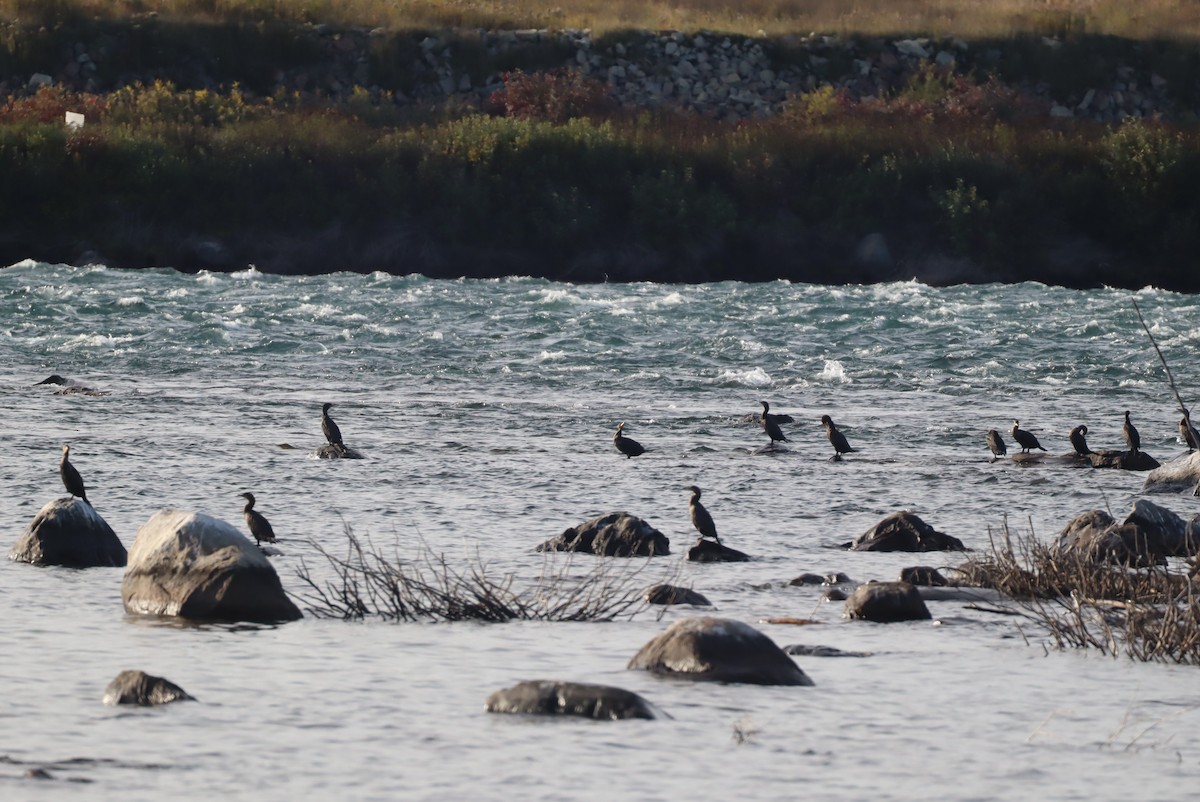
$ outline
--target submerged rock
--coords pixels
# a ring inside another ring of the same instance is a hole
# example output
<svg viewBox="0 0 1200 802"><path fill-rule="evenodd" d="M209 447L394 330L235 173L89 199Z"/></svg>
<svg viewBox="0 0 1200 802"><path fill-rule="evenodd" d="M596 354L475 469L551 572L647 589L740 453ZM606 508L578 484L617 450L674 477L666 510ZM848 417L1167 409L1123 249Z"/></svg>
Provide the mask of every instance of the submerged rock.
<svg viewBox="0 0 1200 802"><path fill-rule="evenodd" d="M699 606L711 606L711 602L703 595L689 588L685 588L664 584L660 584L647 589L644 595L644 599L648 604L665 605L672 605L687 604Z"/></svg>
<svg viewBox="0 0 1200 802"><path fill-rule="evenodd" d="M770 638L745 623L727 619L705 617L680 620L642 647L626 668L696 680L746 683L750 684L808 686L814 683Z"/></svg>
<svg viewBox="0 0 1200 802"><path fill-rule="evenodd" d="M749 561L750 557L744 553L710 540L701 538L688 550L687 559L694 562L738 562Z"/></svg>
<svg viewBox="0 0 1200 802"><path fill-rule="evenodd" d="M10 553L9 559L44 566L54 565L75 568L100 567L121 567L127 564L127 551L112 529L87 501L72 496L57 499L45 505L26 528Z"/></svg>
<svg viewBox="0 0 1200 802"><path fill-rule="evenodd" d="M860 652L846 651L827 646L813 646L798 644L787 645L783 650L786 654L796 656L827 657L868 657L872 654L868 652Z"/></svg>
<svg viewBox="0 0 1200 802"><path fill-rule="evenodd" d="M582 552L606 556L626 557L641 556L663 556L669 554L669 539L642 519L624 512L616 512L588 520L577 526L566 530L560 535L539 545L536 550L540 552L553 551Z"/></svg>
<svg viewBox="0 0 1200 802"><path fill-rule="evenodd" d="M230 524L203 514L163 509L151 517L139 530L129 554L129 563L122 582L122 598L126 612L133 614L166 615L201 620L276 622L300 619L302 615L284 592L275 569L253 542Z"/></svg>
<svg viewBox="0 0 1200 802"><path fill-rule="evenodd" d="M643 719L656 719L652 706L638 694L617 687L579 683L538 680L522 682L514 686L494 692L488 698L485 705L486 712L543 715L571 715L600 720Z"/></svg>
<svg viewBox="0 0 1200 802"><path fill-rule="evenodd" d="M315 455L320 459L365 459L364 455L354 448L347 446L337 446L330 444L324 444L316 450Z"/></svg>
<svg viewBox="0 0 1200 802"><path fill-rule="evenodd" d="M106 688L102 702L107 705L131 705L150 706L195 699L181 688L168 680L147 674L141 671L127 670L121 672Z"/></svg>
<svg viewBox="0 0 1200 802"><path fill-rule="evenodd" d="M965 547L961 541L951 536L938 532L917 516L907 511L899 511L886 517L851 543L844 544L845 548L858 551L874 551L891 552L895 551L920 552L952 550L965 551Z"/></svg>
<svg viewBox="0 0 1200 802"><path fill-rule="evenodd" d="M901 621L930 619L931 615L922 598L914 586L906 582L872 582L855 588L846 601L842 616L851 619L858 619L884 623Z"/></svg>
<svg viewBox="0 0 1200 802"><path fill-rule="evenodd" d="M949 585L946 578L936 568L928 566L914 566L901 569L899 580L917 586L940 587Z"/></svg>

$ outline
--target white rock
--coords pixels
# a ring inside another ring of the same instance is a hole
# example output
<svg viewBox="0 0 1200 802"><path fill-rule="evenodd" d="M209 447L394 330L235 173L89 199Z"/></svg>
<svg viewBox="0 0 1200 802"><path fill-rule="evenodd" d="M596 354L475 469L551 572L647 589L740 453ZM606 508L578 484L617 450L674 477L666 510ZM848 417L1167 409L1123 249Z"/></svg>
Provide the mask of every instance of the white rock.
<svg viewBox="0 0 1200 802"><path fill-rule="evenodd" d="M895 49L903 55L919 58L928 58L929 53L921 44L918 40L911 39L907 40L901 40L894 42Z"/></svg>
<svg viewBox="0 0 1200 802"><path fill-rule="evenodd" d="M1073 110L1060 104L1054 104L1050 111L1050 116L1053 118L1071 118L1075 116Z"/></svg>
<svg viewBox="0 0 1200 802"><path fill-rule="evenodd" d="M42 73L34 73L30 78L28 82L28 87L32 88L46 86L52 86L54 83L53 78L49 75Z"/></svg>

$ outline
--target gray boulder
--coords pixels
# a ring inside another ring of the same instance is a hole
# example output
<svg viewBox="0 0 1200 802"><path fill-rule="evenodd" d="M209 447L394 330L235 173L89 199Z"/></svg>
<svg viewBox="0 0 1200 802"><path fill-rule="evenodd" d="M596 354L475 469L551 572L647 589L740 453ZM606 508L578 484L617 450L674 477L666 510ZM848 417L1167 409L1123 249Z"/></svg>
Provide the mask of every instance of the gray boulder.
<svg viewBox="0 0 1200 802"><path fill-rule="evenodd" d="M364 455L354 448L347 446L337 446L330 444L325 444L318 448L315 453L319 459L365 459Z"/></svg>
<svg viewBox="0 0 1200 802"><path fill-rule="evenodd" d="M771 639L752 627L739 621L709 617L681 619L642 647L626 668L696 680L769 685L810 686L813 682Z"/></svg>
<svg viewBox="0 0 1200 802"><path fill-rule="evenodd" d="M949 584L946 578L936 568L929 566L913 566L900 569L899 581L906 582L915 586L942 587Z"/></svg>
<svg viewBox="0 0 1200 802"><path fill-rule="evenodd" d="M488 698L485 705L486 712L543 715L571 715L600 720L641 719L656 719L651 705L638 694L615 687L591 684L538 680L522 682L514 686L494 692Z"/></svg>
<svg viewBox="0 0 1200 802"><path fill-rule="evenodd" d="M45 505L26 528L10 553L9 559L44 566L55 565L75 568L98 567L121 567L126 565L128 552L110 527L88 502L73 496L57 499Z"/></svg>
<svg viewBox="0 0 1200 802"><path fill-rule="evenodd" d="M141 671L127 670L121 672L106 688L102 702L107 705L129 705L150 706L195 699L174 683L163 678L149 675Z"/></svg>
<svg viewBox="0 0 1200 802"><path fill-rule="evenodd" d="M841 650L833 647L818 645L793 644L784 647L784 653L794 656L827 657L869 657L873 653Z"/></svg>
<svg viewBox="0 0 1200 802"><path fill-rule="evenodd" d="M1067 524L1059 536L1057 546L1059 553L1065 556L1077 556L1089 562L1102 563L1111 563L1133 567L1148 567L1165 563L1165 548L1160 538L1133 525L1118 524L1106 511L1094 510L1078 516Z"/></svg>
<svg viewBox="0 0 1200 802"><path fill-rule="evenodd" d="M1152 470L1146 478L1143 488L1144 493L1179 493L1192 490L1200 485L1200 451L1191 452L1176 459L1171 460Z"/></svg>
<svg viewBox="0 0 1200 802"><path fill-rule="evenodd" d="M709 563L714 562L740 562L749 561L750 557L744 553L711 540L701 538L688 550L687 557L688 561Z"/></svg>
<svg viewBox="0 0 1200 802"><path fill-rule="evenodd" d="M276 622L300 619L302 615L285 594L274 568L253 542L230 524L203 514L163 509L154 515L139 529L132 546L121 590L125 610L132 614L163 615L202 620Z"/></svg>
<svg viewBox="0 0 1200 802"><path fill-rule="evenodd" d="M940 533L917 516L907 511L899 511L886 517L851 543L843 544L849 550L892 552L896 551L913 552L943 551L950 550L965 551L965 547L961 541L951 536Z"/></svg>
<svg viewBox="0 0 1200 802"><path fill-rule="evenodd" d="M1151 471L1162 466L1157 460L1143 451L1136 452L1107 450L1094 452L1086 456L1093 468L1109 468L1136 471Z"/></svg>
<svg viewBox="0 0 1200 802"><path fill-rule="evenodd" d="M689 604L699 606L711 606L711 602L703 595L689 588L685 588L664 584L659 584L647 589L644 595L644 599L648 604L667 605Z"/></svg>
<svg viewBox="0 0 1200 802"><path fill-rule="evenodd" d="M930 619L931 615L922 598L914 586L906 582L872 582L860 586L846 599L843 612L844 618L865 620L884 623L912 620L923 620Z"/></svg>
<svg viewBox="0 0 1200 802"><path fill-rule="evenodd" d="M538 546L536 550L540 552L555 551L582 552L606 556L626 557L643 556L661 556L669 554L669 539L642 519L624 512L616 512L588 520L577 526L566 530L560 535Z"/></svg>
<svg viewBox="0 0 1200 802"><path fill-rule="evenodd" d="M1187 524L1179 515L1146 499L1136 499L1123 525L1136 527L1148 537L1157 538L1167 556L1190 556L1194 553L1197 541L1188 537Z"/></svg>

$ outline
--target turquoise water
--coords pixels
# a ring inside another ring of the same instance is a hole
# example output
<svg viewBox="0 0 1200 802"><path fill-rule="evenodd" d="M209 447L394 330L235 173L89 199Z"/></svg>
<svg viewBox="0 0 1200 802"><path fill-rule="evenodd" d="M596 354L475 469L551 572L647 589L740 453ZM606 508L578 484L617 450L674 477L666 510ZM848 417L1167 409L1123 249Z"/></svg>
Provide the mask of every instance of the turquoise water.
<svg viewBox="0 0 1200 802"><path fill-rule="evenodd" d="M431 547L459 566L478 561L527 583L567 558L533 553L535 544L592 515L627 509L671 537L674 556L635 566L647 585L666 577L696 587L728 618L816 617L815 627L755 624L777 641L873 652L865 659L798 658L816 687L783 689L677 684L623 669L639 646L688 609L608 624L397 624L307 620L277 628L179 627L124 617L117 570L69 571L0 563L0 795L15 798L180 798L539 799L787 798L816 791L839 798L1070 799L1179 799L1193 784L1200 696L1195 670L1044 651L1038 632L949 601L931 604L936 622L882 626L841 622L839 606L787 581L805 571L843 571L857 580L893 578L904 564L956 565L957 555L850 554L833 548L901 508L980 549L1004 523L1051 538L1072 516L1095 507L1126 511L1143 484L1141 474L989 462L983 433L1019 420L1053 453L1068 452L1067 431L1086 422L1092 448L1120 448L1122 413L1129 408L1148 452L1163 460L1181 453L1174 402L1130 300L1137 297L1187 399L1200 396L1200 313L1191 297L1159 291L1073 291L1035 285L932 288L911 282L855 288L768 284L574 286L537 280L457 281L345 273L314 277L133 271L23 263L0 271L0 392L6 413L0 518L11 543L43 504L63 493L56 468L65 441L97 509L129 546L139 525L165 505L207 512L242 527L240 493L250 490L284 542L274 562L287 590L300 594L299 565L326 571L311 541L340 549L346 526L406 558ZM532 722L485 715L482 702L492 690L535 677L606 683L638 691L674 718L638 723ZM133 713L100 706L104 685L126 667L168 676L202 702ZM685 485L700 484L724 541L756 558L745 564L690 566L681 557L692 540ZM787 451L764 455L765 434L744 420L763 400L793 417ZM364 461L316 461L323 401ZM830 413L859 452L835 464L819 420ZM36 382L55 372L108 394L56 396ZM649 452L629 461L612 450L611 433L619 421ZM1191 496L1154 499L1187 517L1197 510ZM20 777L38 765L58 778L46 784Z"/></svg>

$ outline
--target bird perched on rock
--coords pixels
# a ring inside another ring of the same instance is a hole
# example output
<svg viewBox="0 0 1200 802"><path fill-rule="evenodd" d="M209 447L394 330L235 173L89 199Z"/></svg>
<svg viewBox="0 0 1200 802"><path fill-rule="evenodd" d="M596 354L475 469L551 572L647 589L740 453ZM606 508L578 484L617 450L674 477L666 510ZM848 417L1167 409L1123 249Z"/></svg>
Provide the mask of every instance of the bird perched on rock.
<svg viewBox="0 0 1200 802"><path fill-rule="evenodd" d="M1021 447L1024 454L1035 448L1046 452L1046 449L1040 445L1036 436L1029 432L1019 428L1019 420L1014 420L1011 432L1014 439Z"/></svg>
<svg viewBox="0 0 1200 802"><path fill-rule="evenodd" d="M1180 438L1184 441L1190 451L1192 451L1200 449L1200 432L1190 424L1190 413L1184 408L1184 416L1179 423Z"/></svg>
<svg viewBox="0 0 1200 802"><path fill-rule="evenodd" d="M322 431L328 443L340 451L344 452L346 448L339 428L327 412L334 405L328 402L323 404L322 409L322 422L321 420Z"/></svg>
<svg viewBox="0 0 1200 802"><path fill-rule="evenodd" d="M1081 456L1086 456L1093 453L1087 444L1085 438L1088 432L1088 427L1085 425L1081 425L1072 429L1069 434L1069 440L1076 453Z"/></svg>
<svg viewBox="0 0 1200 802"><path fill-rule="evenodd" d="M645 452L645 448L635 440L624 436L623 431L625 423L619 423L613 436L613 442L616 449L628 458L639 456Z"/></svg>
<svg viewBox="0 0 1200 802"><path fill-rule="evenodd" d="M992 463L1002 456L1006 455L1007 451L1006 444L997 430L993 429L987 432L986 437L987 444L993 455Z"/></svg>
<svg viewBox="0 0 1200 802"><path fill-rule="evenodd" d="M251 492L240 494L246 501L243 511L244 518L249 529L258 544L265 542L278 542L271 525L263 515L254 509L255 503L255 497Z"/></svg>
<svg viewBox="0 0 1200 802"><path fill-rule="evenodd" d="M763 408L762 418L761 422L764 430L770 439L770 447L774 449L776 441L788 442L788 440L781 430L779 424L779 416L769 414L769 403L765 401L760 401Z"/></svg>
<svg viewBox="0 0 1200 802"><path fill-rule="evenodd" d="M90 505L86 495L84 483L79 472L69 460L70 444L64 444L62 450L59 469L60 476L66 489L71 495L79 498Z"/></svg>
<svg viewBox="0 0 1200 802"><path fill-rule="evenodd" d="M701 491L699 487L693 485L687 488L692 494L688 504L692 523L696 530L700 533L702 538L710 538L720 544L720 540L716 530L715 524L711 516L704 506L700 503Z"/></svg>
<svg viewBox="0 0 1200 802"><path fill-rule="evenodd" d="M1140 436L1136 428L1132 423L1130 419L1130 412L1126 410L1123 428L1123 435L1129 451L1137 453L1140 449Z"/></svg>
<svg viewBox="0 0 1200 802"><path fill-rule="evenodd" d="M826 431L827 436L830 442L835 449L834 459L839 459L843 453L857 452L856 450L850 447L846 438L837 428L829 415L823 415L821 421Z"/></svg>

